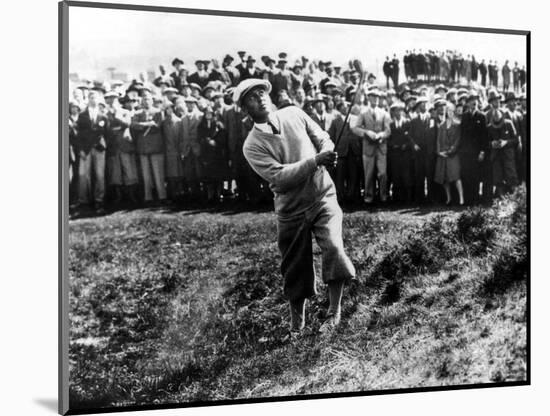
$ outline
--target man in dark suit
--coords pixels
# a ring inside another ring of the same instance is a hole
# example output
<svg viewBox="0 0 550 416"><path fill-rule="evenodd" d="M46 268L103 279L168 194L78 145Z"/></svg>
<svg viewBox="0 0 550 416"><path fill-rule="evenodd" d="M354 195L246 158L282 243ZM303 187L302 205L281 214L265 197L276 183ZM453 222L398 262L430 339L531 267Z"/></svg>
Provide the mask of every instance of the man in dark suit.
<svg viewBox="0 0 550 416"><path fill-rule="evenodd" d="M340 141L336 145L335 151L338 155L338 160L335 171L333 171L337 193L338 201L359 201L360 197L360 190L359 185L362 161L361 138L351 131L350 125L358 115L352 114L346 126L344 126L345 116L348 109L349 103L341 100L336 107L337 113L330 126L328 132L332 141L335 143L342 130Z"/></svg>
<svg viewBox="0 0 550 416"><path fill-rule="evenodd" d="M94 206L98 213L103 213L103 208L105 189L105 165L106 135L108 123L108 119L101 112L99 105L103 100L99 92L91 90L88 97L88 104L85 110L79 114L77 122L77 146L79 153L79 203L85 205L90 203L92 193Z"/></svg>
<svg viewBox="0 0 550 416"><path fill-rule="evenodd" d="M273 75L272 80L272 90L269 97L272 97L272 101L275 103L279 93L282 90L291 91L292 87L292 81L291 74L287 66L287 62L286 53L279 53L279 60L277 65L278 71Z"/></svg>
<svg viewBox="0 0 550 416"><path fill-rule="evenodd" d="M173 59L172 64L175 70L170 75L170 76L173 81L173 86L178 89L178 92L181 88L182 82L186 80L182 80L181 74L181 70L184 64L184 62L180 59L176 57L176 58Z"/></svg>
<svg viewBox="0 0 550 416"><path fill-rule="evenodd" d="M487 83L487 75L488 69L484 59L483 59L479 65L479 70L481 77L481 84L485 87Z"/></svg>
<svg viewBox="0 0 550 416"><path fill-rule="evenodd" d="M190 84L194 83L198 85L203 89L209 81L209 75L206 69L206 65L210 62L203 60L196 60L195 64L198 70L190 75L189 76L187 81Z"/></svg>
<svg viewBox="0 0 550 416"><path fill-rule="evenodd" d="M428 193L431 197L431 191L433 187L433 174L434 166L430 151L435 152L435 148L430 149L429 146L427 134L430 121L430 115L426 110L427 98L422 96L417 99L410 115L409 136L412 143L413 182L413 197L415 202L423 204L426 200L425 187L428 186Z"/></svg>
<svg viewBox="0 0 550 416"><path fill-rule="evenodd" d="M262 79L263 75L261 70L255 66L256 61L253 57L249 55L246 61L245 60L246 65L240 72L240 81L242 81L251 78Z"/></svg>
<svg viewBox="0 0 550 416"><path fill-rule="evenodd" d="M458 150L461 166L461 177L463 185L465 202L469 204L478 202L480 198L479 191L482 180L482 164L489 151L488 142L486 116L477 108L479 96L475 93L471 93L467 98L465 110L462 115L461 128L461 138Z"/></svg>
<svg viewBox="0 0 550 416"><path fill-rule="evenodd" d="M388 167L389 173L388 177L391 190L392 201L399 203L408 203L412 201L412 185L411 168L413 144L409 136L410 123L404 114L404 107L403 103L397 102L390 107L390 111L392 118L390 125L390 135L387 141L387 149Z"/></svg>
<svg viewBox="0 0 550 416"><path fill-rule="evenodd" d="M512 74L513 88L514 92L517 93L519 92L519 75L520 69L517 62L516 61L512 70Z"/></svg>
<svg viewBox="0 0 550 416"><path fill-rule="evenodd" d="M386 57L386 59L383 65L383 72L386 79L386 88L389 89L390 87L390 78L392 78L393 74L393 65L392 61L390 61L389 57Z"/></svg>

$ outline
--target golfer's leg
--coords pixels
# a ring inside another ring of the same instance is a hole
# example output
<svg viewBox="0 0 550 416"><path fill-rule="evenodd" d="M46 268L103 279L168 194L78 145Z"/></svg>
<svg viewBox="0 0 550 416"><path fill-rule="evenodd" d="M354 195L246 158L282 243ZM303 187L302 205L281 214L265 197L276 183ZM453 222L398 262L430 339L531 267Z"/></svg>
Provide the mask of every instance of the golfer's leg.
<svg viewBox="0 0 550 416"><path fill-rule="evenodd" d="M301 215L287 219L279 219L278 224L278 243L282 258L281 265L281 271L283 278L283 290L284 296L288 299L290 307L291 327L292 330L300 330L305 324L305 317L304 313L305 305L305 299L315 294L315 274L313 266L312 241L310 226L305 220L305 215Z"/></svg>
<svg viewBox="0 0 550 416"><path fill-rule="evenodd" d="M355 269L349 258L345 253L342 235L342 222L343 216L342 211L334 198L331 198L324 202L322 207L317 216L313 225L313 230L316 240L322 251L322 279L329 287L329 298L330 300L329 313L339 313L343 289L343 285L348 281L355 277Z"/></svg>

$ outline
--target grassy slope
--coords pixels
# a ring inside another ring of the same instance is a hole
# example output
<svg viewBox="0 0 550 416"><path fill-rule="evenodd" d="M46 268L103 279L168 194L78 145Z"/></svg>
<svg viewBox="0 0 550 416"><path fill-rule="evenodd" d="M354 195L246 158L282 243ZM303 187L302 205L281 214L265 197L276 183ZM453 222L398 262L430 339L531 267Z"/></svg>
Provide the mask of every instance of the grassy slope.
<svg viewBox="0 0 550 416"><path fill-rule="evenodd" d="M315 334L320 322L317 313L328 305L323 287L308 309L308 323L313 332L296 342L285 341L287 310L281 295L275 224L272 213L249 214L136 212L115 214L105 218L73 221L70 232L71 326L71 407L210 400L471 383L525 379L526 335L526 274L525 199L521 192L485 211L427 213L421 216L414 210L368 213L361 211L345 214L345 244L358 271L359 280L346 290L343 323L336 332L323 336Z"/></svg>

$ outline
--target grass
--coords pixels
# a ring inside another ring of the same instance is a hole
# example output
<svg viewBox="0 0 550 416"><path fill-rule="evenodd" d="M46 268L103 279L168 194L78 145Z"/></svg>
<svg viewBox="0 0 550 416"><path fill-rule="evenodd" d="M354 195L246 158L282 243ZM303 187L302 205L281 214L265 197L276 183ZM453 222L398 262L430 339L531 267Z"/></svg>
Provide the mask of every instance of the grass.
<svg viewBox="0 0 550 416"><path fill-rule="evenodd" d="M286 341L288 308L282 296L275 223L272 213L204 213L143 211L115 214L105 217L70 222L70 408L82 408L244 398L520 380L526 379L526 303L527 247L525 194L522 189L487 208L474 208L460 212L448 211L424 212L409 210L346 213L344 219L344 243L358 271L358 279L346 289L342 324L332 335L318 335L320 315L328 303L324 289L309 305L307 320L311 332L295 342ZM314 266L320 271L319 258Z"/></svg>

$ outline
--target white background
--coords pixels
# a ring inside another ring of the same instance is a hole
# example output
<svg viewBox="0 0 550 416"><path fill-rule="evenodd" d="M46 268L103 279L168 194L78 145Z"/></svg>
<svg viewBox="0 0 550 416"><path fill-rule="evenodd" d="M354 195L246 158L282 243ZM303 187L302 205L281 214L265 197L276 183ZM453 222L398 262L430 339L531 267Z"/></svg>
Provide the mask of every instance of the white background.
<svg viewBox="0 0 550 416"><path fill-rule="evenodd" d="M57 388L57 191L57 102L58 96L57 73L57 2L53 0L22 0L4 3L1 16L2 62L0 71L2 118L0 161L1 198L0 231L2 246L0 312L1 320L0 415L55 415ZM546 269L548 218L548 190L546 160L549 153L548 120L548 42L550 35L547 13L543 2L494 1L490 2L463 0L459 2L394 0L377 2L342 0L328 2L281 0L262 3L242 0L176 1L138 1L143 4L350 18L532 30L532 205L532 386L522 387L367 397L161 411L149 411L146 415L214 415L301 414L310 412L315 414L430 415L529 415L548 414L549 403L548 298L550 278ZM89 31L97 30L90 21Z"/></svg>

